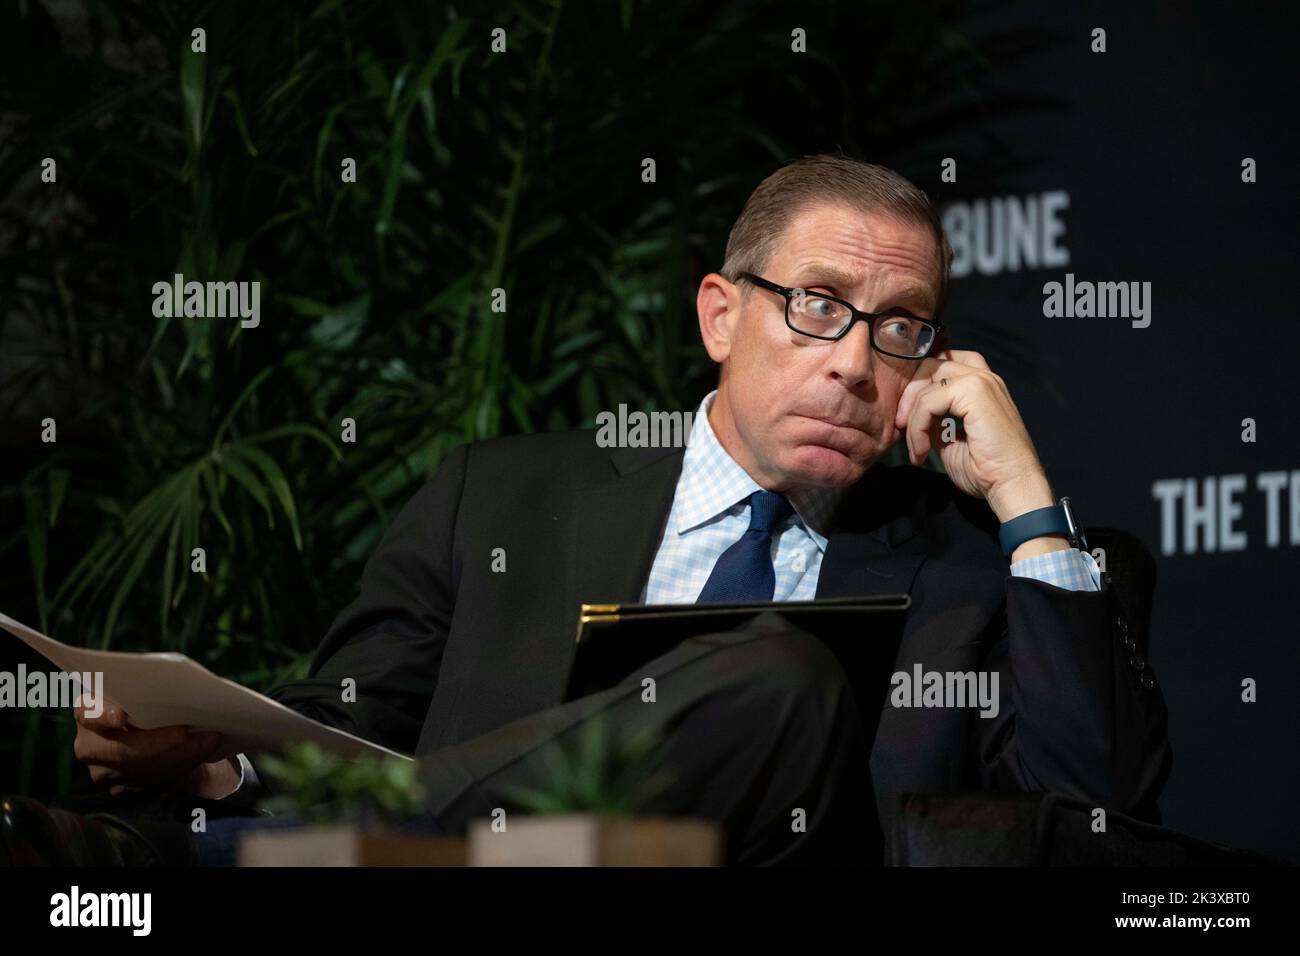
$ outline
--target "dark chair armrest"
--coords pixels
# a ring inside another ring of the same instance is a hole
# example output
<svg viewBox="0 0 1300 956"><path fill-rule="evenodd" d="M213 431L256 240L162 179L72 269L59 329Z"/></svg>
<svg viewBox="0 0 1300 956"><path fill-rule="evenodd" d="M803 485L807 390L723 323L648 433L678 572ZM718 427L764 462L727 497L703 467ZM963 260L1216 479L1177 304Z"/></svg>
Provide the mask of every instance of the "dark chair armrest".
<svg viewBox="0 0 1300 956"><path fill-rule="evenodd" d="M1093 831L1094 806L1060 794L1037 792L972 792L968 793L906 794L900 798L900 810L888 839L885 864L895 866L1283 866L1292 864L1257 853L1204 841L1107 809L1104 832Z"/></svg>

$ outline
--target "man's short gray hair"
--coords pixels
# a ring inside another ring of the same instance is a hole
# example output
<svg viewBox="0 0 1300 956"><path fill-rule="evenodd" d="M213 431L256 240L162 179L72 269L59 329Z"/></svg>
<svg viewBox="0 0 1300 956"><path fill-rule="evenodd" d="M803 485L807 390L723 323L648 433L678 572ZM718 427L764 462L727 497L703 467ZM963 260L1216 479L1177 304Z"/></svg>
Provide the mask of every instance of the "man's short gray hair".
<svg viewBox="0 0 1300 956"><path fill-rule="evenodd" d="M730 233L721 274L734 283L741 272L763 273L792 220L807 207L820 204L849 206L866 214L888 213L903 222L927 227L935 241L938 254L937 270L938 282L935 315L939 315L947 301L953 253L936 207L926 194L903 176L887 168L835 154L819 154L798 159L778 169L762 181L747 200Z"/></svg>

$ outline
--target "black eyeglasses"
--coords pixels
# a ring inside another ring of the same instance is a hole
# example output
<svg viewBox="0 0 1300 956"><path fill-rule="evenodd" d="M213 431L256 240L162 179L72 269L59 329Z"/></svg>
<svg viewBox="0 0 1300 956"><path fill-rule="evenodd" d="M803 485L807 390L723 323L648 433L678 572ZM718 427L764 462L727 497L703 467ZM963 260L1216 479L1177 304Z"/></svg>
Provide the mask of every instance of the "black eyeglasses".
<svg viewBox="0 0 1300 956"><path fill-rule="evenodd" d="M857 321L867 321L873 348L886 355L912 360L925 359L945 337L946 329L941 321L917 317L901 307L874 313L861 311L847 301L832 296L780 285L748 272L743 272L737 276L786 298L786 324L794 332L820 340L837 341L845 337Z"/></svg>

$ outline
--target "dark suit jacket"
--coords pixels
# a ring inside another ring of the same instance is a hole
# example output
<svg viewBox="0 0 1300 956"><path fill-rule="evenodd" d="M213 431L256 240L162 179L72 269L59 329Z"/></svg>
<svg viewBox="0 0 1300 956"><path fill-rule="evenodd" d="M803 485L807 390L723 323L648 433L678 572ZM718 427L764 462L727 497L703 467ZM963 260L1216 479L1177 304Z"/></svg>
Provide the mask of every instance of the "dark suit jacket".
<svg viewBox="0 0 1300 956"><path fill-rule="evenodd" d="M419 753L458 742L563 701L574 646L577 612L581 602L636 602L642 593L670 507L684 449L601 449L592 431L500 438L457 448L398 516L363 572L360 596L336 619L314 659L309 676L271 695L311 717L405 752ZM884 823L905 792L968 789L1053 790L1149 818L1169 767L1165 706L1158 686L1142 687L1116 626L1120 610L1111 587L1099 592L1073 592L1012 575L996 540L997 520L984 501L961 494L946 477L920 468L876 466L846 495L828 539L817 590L818 597L908 593L913 601L895 669L1000 671L999 716L981 719L976 708L883 708L870 763ZM356 678L358 701L340 702L340 681ZM504 549L506 571L493 572L494 549Z"/></svg>

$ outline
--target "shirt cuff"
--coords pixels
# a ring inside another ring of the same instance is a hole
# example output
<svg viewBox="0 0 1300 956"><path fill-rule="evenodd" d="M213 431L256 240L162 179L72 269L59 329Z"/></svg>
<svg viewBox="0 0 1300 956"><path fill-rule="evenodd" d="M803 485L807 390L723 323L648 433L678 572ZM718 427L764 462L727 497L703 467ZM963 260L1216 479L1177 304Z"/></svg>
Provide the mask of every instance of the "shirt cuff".
<svg viewBox="0 0 1300 956"><path fill-rule="evenodd" d="M247 806L251 806L262 794L262 785L255 769L244 753L240 753L235 756L240 769L240 780L236 788L223 799L235 803Z"/></svg>
<svg viewBox="0 0 1300 956"><path fill-rule="evenodd" d="M1036 579L1063 589L1077 591L1097 591L1101 590L1100 569L1092 555L1075 548L1069 548L1038 555L1013 563L1010 567L1011 575Z"/></svg>

